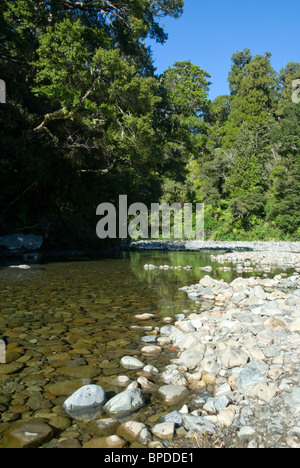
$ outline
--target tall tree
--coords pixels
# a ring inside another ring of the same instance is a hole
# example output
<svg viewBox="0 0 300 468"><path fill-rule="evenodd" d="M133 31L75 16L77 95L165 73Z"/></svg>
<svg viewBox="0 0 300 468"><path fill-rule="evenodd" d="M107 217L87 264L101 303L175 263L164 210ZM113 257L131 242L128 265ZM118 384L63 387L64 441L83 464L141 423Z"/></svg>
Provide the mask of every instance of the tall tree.
<svg viewBox="0 0 300 468"><path fill-rule="evenodd" d="M0 130L1 146L0 183L3 188L0 195L0 209L1 233L33 225L47 235L49 224L56 226L54 232L71 244L69 233L78 230L78 241L89 230L95 239L95 207L102 201L115 201L121 191L143 201L159 194L161 156L159 139L156 133L155 111L161 100L152 62L150 49L145 46L146 36L163 43L168 38L159 22L166 14L177 18L182 12L183 0L98 0L71 1L67 0L47 0L43 2L36 0L0 0L0 75L7 83L8 104L0 110L0 119L3 124Z"/></svg>
<svg viewBox="0 0 300 468"><path fill-rule="evenodd" d="M286 67L281 70L278 77L278 81L280 86L280 98L279 105L276 112L280 117L284 112L285 107L289 107L292 102L292 97L295 90L293 84L296 80L300 80L300 62L289 62Z"/></svg>
<svg viewBox="0 0 300 468"><path fill-rule="evenodd" d="M239 133L243 123L255 126L265 122L271 118L274 118L275 111L278 101L278 90L277 75L270 63L271 54L258 55L251 59L247 49L246 60L242 61L241 69L239 68L240 73L235 73L231 72L231 86L233 93L231 100L231 113L225 125L225 133L224 142L225 146L229 147L234 144ZM232 69L235 70L237 66L235 58ZM236 77L232 82L232 76ZM245 54L242 54L243 59Z"/></svg>
<svg viewBox="0 0 300 468"><path fill-rule="evenodd" d="M177 62L166 70L160 79L162 100L160 110L158 131L164 134L163 158L162 159L165 176L181 180L182 183L190 179L189 172L195 168L191 160L200 161L206 147L208 130L207 117L209 108L208 95L210 74L188 61ZM192 196L190 192L191 184L189 183L174 191L174 182L167 180L168 191L171 192L171 199L174 194L183 201L187 197Z"/></svg>

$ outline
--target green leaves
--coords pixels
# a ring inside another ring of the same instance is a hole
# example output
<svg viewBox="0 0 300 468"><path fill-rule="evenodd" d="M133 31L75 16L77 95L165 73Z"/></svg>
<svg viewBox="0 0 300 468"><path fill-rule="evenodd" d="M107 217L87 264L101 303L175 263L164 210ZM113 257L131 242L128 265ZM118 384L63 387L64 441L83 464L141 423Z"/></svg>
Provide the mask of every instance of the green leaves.
<svg viewBox="0 0 300 468"><path fill-rule="evenodd" d="M245 49L245 51L233 55L233 64L229 79L232 94L230 102L231 108L230 116L224 126L224 137L223 142L226 147L236 144L235 143L243 123L254 126L264 123L274 116L279 97L278 93L279 87L277 80L277 76L270 63L271 54L267 53L252 58L249 49Z"/></svg>
<svg viewBox="0 0 300 468"><path fill-rule="evenodd" d="M91 60L84 39L84 28L79 21L73 22L67 19L48 29L46 33L41 36L39 42L39 47L37 51L38 60L32 64L36 67L36 76L35 80L37 85L33 88L33 92L38 96L43 96L49 99L52 104L57 104L69 110L78 105L93 80L93 72Z"/></svg>

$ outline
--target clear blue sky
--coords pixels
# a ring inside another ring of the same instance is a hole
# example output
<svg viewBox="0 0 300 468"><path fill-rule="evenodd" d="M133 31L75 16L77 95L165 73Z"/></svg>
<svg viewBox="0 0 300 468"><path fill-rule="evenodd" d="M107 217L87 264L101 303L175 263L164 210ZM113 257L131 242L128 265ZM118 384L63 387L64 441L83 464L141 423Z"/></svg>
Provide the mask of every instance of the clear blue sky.
<svg viewBox="0 0 300 468"><path fill-rule="evenodd" d="M151 45L155 65L157 69L157 73L161 73L176 61L190 60L210 74L212 83L210 94L211 99L223 94L228 94L228 75L231 65L231 57L236 51L249 48L253 55L271 52L272 56L271 62L274 69L279 72L288 62L300 62L300 7L299 0L254 0L250 1L234 0L185 0L184 13L180 19L164 18L162 24L169 37L168 41L163 45L157 44L153 41L147 41L147 45Z"/></svg>

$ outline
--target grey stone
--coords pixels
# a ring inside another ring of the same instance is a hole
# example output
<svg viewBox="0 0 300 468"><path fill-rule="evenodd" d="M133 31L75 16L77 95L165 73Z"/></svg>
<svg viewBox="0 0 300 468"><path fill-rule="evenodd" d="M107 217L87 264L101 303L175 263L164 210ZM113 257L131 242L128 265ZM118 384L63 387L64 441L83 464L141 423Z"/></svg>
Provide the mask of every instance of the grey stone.
<svg viewBox="0 0 300 468"><path fill-rule="evenodd" d="M77 413L84 412L89 412L90 410L102 408L102 407L106 400L106 395L104 390L101 386L95 385L88 385L81 388L74 393L65 401L63 406L65 410L70 416L75 417Z"/></svg>
<svg viewBox="0 0 300 468"><path fill-rule="evenodd" d="M46 423L32 420L22 421L11 425L8 429L4 434L3 441L3 446L6 448L36 448L48 441L54 436L54 432L53 428Z"/></svg>
<svg viewBox="0 0 300 468"><path fill-rule="evenodd" d="M142 337L141 341L144 343L155 343L157 340L157 336L153 335L149 335Z"/></svg>
<svg viewBox="0 0 300 468"><path fill-rule="evenodd" d="M237 367L244 366L246 365L249 358L248 354L244 351L241 349L234 347L230 346L221 351L219 355L220 360L222 365L227 368L230 369Z"/></svg>
<svg viewBox="0 0 300 468"><path fill-rule="evenodd" d="M200 349L196 346L197 347L190 349L192 350L187 350L183 351L179 359L175 362L180 366L184 366L191 370L196 368L200 363L203 359L203 354L202 354Z"/></svg>
<svg viewBox="0 0 300 468"><path fill-rule="evenodd" d="M182 425L182 418L183 414L177 411L174 411L162 417L157 421L160 423L168 422L172 422L178 427Z"/></svg>
<svg viewBox="0 0 300 468"><path fill-rule="evenodd" d="M43 243L43 239L41 236L18 234L8 235L0 238L0 251L5 255L10 256L17 255L33 251L38 250L42 247Z"/></svg>
<svg viewBox="0 0 300 468"><path fill-rule="evenodd" d="M163 439L172 440L174 436L175 426L176 425L172 422L166 422L159 424L155 425L152 429L152 433L161 439Z"/></svg>
<svg viewBox="0 0 300 468"><path fill-rule="evenodd" d="M245 426L241 428L237 435L238 435L238 438L243 440L246 439L254 439L257 435L255 429L249 426Z"/></svg>
<svg viewBox="0 0 300 468"><path fill-rule="evenodd" d="M133 357L129 356L124 356L121 360L121 364L125 369L132 370L144 368L145 364L139 360Z"/></svg>
<svg viewBox="0 0 300 468"><path fill-rule="evenodd" d="M163 398L165 404L169 406L171 406L178 403L189 394L189 393L185 386L177 385L165 385L160 388L158 392Z"/></svg>
<svg viewBox="0 0 300 468"><path fill-rule="evenodd" d="M257 369L250 366L246 366L241 372L238 377L237 384L237 388L241 393L244 387L254 386L259 383L267 384L267 380Z"/></svg>
<svg viewBox="0 0 300 468"><path fill-rule="evenodd" d="M202 434L206 434L208 432L215 434L217 429L216 426L204 418L200 416L196 416L192 415L188 414L190 415L183 415L182 418L182 423L184 428L188 431L194 432Z"/></svg>
<svg viewBox="0 0 300 468"><path fill-rule="evenodd" d="M142 395L142 391L138 388L132 388L134 389L129 389L117 395L110 400L105 404L104 409L108 414L116 417L121 416L119 417L125 416L136 411L144 406L144 400Z"/></svg>
<svg viewBox="0 0 300 468"><path fill-rule="evenodd" d="M183 374L181 373L176 369L169 368L171 369L168 369L160 375L160 379L163 383L168 384L177 385L181 385L185 386L187 385L187 381Z"/></svg>
<svg viewBox="0 0 300 468"><path fill-rule="evenodd" d="M222 395L218 398L214 400L214 405L217 412L219 412L223 409L227 407L231 404L232 404L232 398L228 395L224 394L226 395Z"/></svg>
<svg viewBox="0 0 300 468"><path fill-rule="evenodd" d="M299 413L300 411L300 387L294 387L290 392L286 394L284 399L286 404L292 408L296 413Z"/></svg>

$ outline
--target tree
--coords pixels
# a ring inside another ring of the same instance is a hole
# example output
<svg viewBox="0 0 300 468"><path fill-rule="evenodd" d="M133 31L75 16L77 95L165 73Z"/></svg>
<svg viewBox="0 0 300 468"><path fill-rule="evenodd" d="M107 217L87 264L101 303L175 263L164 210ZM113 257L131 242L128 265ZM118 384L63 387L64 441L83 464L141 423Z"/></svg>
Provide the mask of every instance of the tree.
<svg viewBox="0 0 300 468"><path fill-rule="evenodd" d="M52 226L52 236L67 245L83 245L83 238L94 239L96 206L103 201L116 201L118 193L127 193L130 197L144 201L159 197L161 180L161 139L156 132L156 111L161 101L158 83L154 73L150 49L145 46L144 39L149 36L162 43L168 38L160 25L160 18L167 15L178 17L182 12L183 0L114 0L84 0L79 2L66 0L48 0L41 2L34 0L1 1L0 24L1 28L0 75L7 83L8 104L0 112L0 119L3 125L0 130L2 157L0 167L0 183L3 188L0 195L1 233L34 225L36 231L48 236L43 226Z"/></svg>
<svg viewBox="0 0 300 468"><path fill-rule="evenodd" d="M209 74L189 61L175 63L173 67L169 67L160 78L162 100L158 117L158 131L163 134L163 155L162 159L164 176L167 180L165 185L173 197L176 192L177 200L183 201L193 196L190 182L181 184L190 180L190 171L194 169L193 159L196 165L201 159L206 147L207 141L208 125L206 121L209 108L209 103L207 97L209 89ZM164 196L169 198L169 194L165 192ZM178 181L169 181L170 177ZM177 183L181 182L180 188Z"/></svg>
<svg viewBox="0 0 300 468"><path fill-rule="evenodd" d="M274 145L277 145L279 157L270 174L270 202L268 206L268 213L271 219L278 226L282 233L287 233L294 238L299 238L300 232L299 228L300 224L300 203L299 199L300 185L300 104L291 104L286 107L281 119L272 132L272 140Z"/></svg>
<svg viewBox="0 0 300 468"><path fill-rule="evenodd" d="M251 63L252 57L251 53L249 49L244 49L243 51L239 51L232 55L232 66L228 77L230 93L232 96L237 94L239 90L244 77L245 77L247 71L245 67Z"/></svg>
<svg viewBox="0 0 300 468"><path fill-rule="evenodd" d="M243 123L254 126L263 124L271 118L274 118L275 111L278 101L278 86L276 73L270 64L271 54L258 55L251 59L247 48L245 53L241 55L239 62L241 64L237 68L235 56L231 74L231 87L233 91L231 102L231 113L224 127L225 136L223 142L226 147L234 145Z"/></svg>
<svg viewBox="0 0 300 468"><path fill-rule="evenodd" d="M281 70L278 77L278 82L280 86L280 99L278 107L276 113L280 118L284 113L284 109L292 103L292 96L294 91L293 84L294 80L300 80L300 62L289 62L286 67Z"/></svg>

